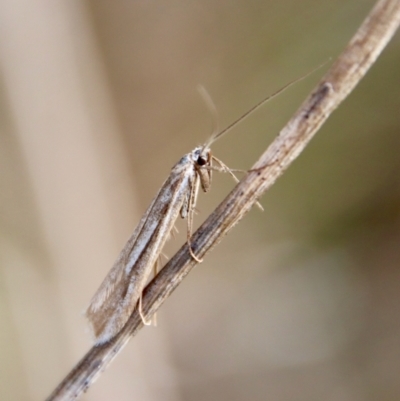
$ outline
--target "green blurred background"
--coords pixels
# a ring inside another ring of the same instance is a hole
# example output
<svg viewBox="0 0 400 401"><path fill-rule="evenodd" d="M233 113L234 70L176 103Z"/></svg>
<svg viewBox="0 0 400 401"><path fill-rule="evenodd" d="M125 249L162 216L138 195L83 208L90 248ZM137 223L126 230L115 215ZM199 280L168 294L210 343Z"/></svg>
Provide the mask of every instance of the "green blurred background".
<svg viewBox="0 0 400 401"><path fill-rule="evenodd" d="M204 84L217 106L223 128L259 100L341 52L372 7L375 1L343 0L317 1L133 1L0 0L0 400L40 400L46 397L90 347L91 339L82 313L141 216L175 162L211 134L211 117L195 87ZM367 76L322 128L313 141L261 201L266 211L253 210L183 283L160 311L158 327L145 328L134 338L83 398L87 400L265 400L388 401L400 399L400 174L400 35L396 35ZM214 154L232 168L249 169L325 72L326 66L262 108L213 146ZM196 224L200 223L234 186L229 177L215 174L211 193L200 196ZM170 256L185 240L186 222L177 222L180 234L168 243L166 254Z"/></svg>

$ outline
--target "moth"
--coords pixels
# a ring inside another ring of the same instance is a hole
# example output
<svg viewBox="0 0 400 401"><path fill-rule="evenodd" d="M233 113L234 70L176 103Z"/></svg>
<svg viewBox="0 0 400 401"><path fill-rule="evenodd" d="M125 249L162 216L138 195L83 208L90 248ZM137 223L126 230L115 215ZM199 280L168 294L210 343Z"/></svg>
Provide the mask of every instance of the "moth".
<svg viewBox="0 0 400 401"><path fill-rule="evenodd" d="M195 260L200 262L191 249L190 236L193 219L193 213L200 184L203 191L207 192L210 188L212 175L212 160L216 160L212 155L209 147L205 145L195 149L181 158L177 164L173 167L169 176L164 183L121 252L117 260L92 299L86 313L97 343L100 344L108 341L118 333L126 323L138 301L168 237L172 230L179 215L188 219L188 242L190 251Z"/></svg>
<svg viewBox="0 0 400 401"><path fill-rule="evenodd" d="M202 262L194 253L190 242L195 204L200 186L205 193L210 189L213 170L227 172L238 182L232 170L211 154L210 145L257 109L296 82L311 74L314 70L307 74L287 84L271 95L262 100L224 129L218 133L216 108L205 89L201 87L199 89L214 117L214 131L210 138L203 146L197 147L189 153L183 156L172 169L169 176L164 183L121 252L112 268L93 297L89 306L85 313L91 327L97 345L110 341L124 326L137 305L140 316L146 325L146 321L141 310L141 298L142 292L169 236L179 215L188 220L187 241L191 255L198 262ZM213 165L214 160L219 166Z"/></svg>
<svg viewBox="0 0 400 401"><path fill-rule="evenodd" d="M143 290L179 215L188 220L187 241L191 255L198 262L202 262L193 252L190 242L193 223L193 216L197 197L200 185L204 192L208 192L210 188L213 170L221 170L229 173L238 181L233 172L218 159L211 154L210 145L233 126L232 125L218 133L216 109L211 99L203 87L198 87L214 116L214 133L204 145L196 148L182 157L179 161L171 170L170 174L145 213L108 274L93 297L89 306L85 313L94 335L96 344L102 344L112 339L123 327L139 301ZM144 323L146 322L141 310L141 302L139 302L139 312ZM212 166L215 160L219 166Z"/></svg>

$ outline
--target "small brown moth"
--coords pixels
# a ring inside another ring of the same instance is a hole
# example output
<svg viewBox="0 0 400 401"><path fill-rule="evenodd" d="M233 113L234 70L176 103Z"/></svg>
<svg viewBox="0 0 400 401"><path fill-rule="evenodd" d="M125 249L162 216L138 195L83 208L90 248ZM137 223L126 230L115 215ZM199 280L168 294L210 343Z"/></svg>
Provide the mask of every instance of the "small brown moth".
<svg viewBox="0 0 400 401"><path fill-rule="evenodd" d="M205 193L210 189L212 170L212 159L216 160L211 154L210 148L206 146L196 148L184 156L172 169L170 174L136 228L134 232L121 252L117 260L94 296L86 313L88 319L91 325L97 344L107 342L120 331L133 311L156 262L179 214L184 218L188 218L188 242L190 246L190 236L193 218L193 213L199 186L199 183ZM190 247L191 254L196 260L200 261L193 253Z"/></svg>
<svg viewBox="0 0 400 401"><path fill-rule="evenodd" d="M188 219L187 241L191 255L197 262L201 262L193 252L190 242L190 238L192 231L193 215L199 187L206 193L210 188L212 175L212 169L227 172L238 182L232 170L211 154L210 145L266 102L274 97L293 84L311 74L314 70L309 73L289 83L254 106L230 125L219 133L215 126L214 133L202 147L197 147L191 152L182 157L180 161L173 167L169 176L162 186L120 254L114 265L93 297L86 313L94 335L96 344L102 344L110 340L123 328L141 297L145 285L161 253L165 243L173 228L178 215ZM211 99L203 87L199 88L204 97L216 120L216 109ZM146 321L141 310L141 303L139 302L139 312L145 325ZM212 165L213 160L218 163L219 167Z"/></svg>

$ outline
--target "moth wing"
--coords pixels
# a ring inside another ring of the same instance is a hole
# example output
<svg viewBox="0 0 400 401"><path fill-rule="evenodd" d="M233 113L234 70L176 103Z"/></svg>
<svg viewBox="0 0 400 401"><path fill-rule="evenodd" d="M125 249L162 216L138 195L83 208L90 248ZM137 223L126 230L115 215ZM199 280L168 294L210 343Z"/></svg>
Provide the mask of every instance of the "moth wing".
<svg viewBox="0 0 400 401"><path fill-rule="evenodd" d="M106 294L107 296L100 305L100 299L95 300L98 302L97 309L93 309L93 302L85 313L89 321L97 344L100 344L110 340L113 337L123 328L134 309L141 292L145 284L145 278L134 270L129 276L124 273L124 268L118 270L118 277L120 281L116 280L114 287ZM105 290L100 295L104 297ZM119 273L122 269L122 274Z"/></svg>
<svg viewBox="0 0 400 401"><path fill-rule="evenodd" d="M126 273L125 268L128 257L132 250L153 206L154 201L143 216L133 233L124 247L109 273L105 278L93 297L85 313L90 324L95 338L97 339L111 317L115 312L121 302L126 296L132 286L136 280L134 275Z"/></svg>

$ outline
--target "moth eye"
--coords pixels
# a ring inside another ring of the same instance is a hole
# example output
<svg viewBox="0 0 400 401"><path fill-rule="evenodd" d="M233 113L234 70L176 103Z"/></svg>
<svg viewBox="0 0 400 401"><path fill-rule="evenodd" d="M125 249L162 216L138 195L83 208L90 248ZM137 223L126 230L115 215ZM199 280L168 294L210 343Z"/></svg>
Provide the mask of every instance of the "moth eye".
<svg viewBox="0 0 400 401"><path fill-rule="evenodd" d="M197 160L197 164L200 166L204 166L207 162L207 159L202 156L199 156Z"/></svg>

